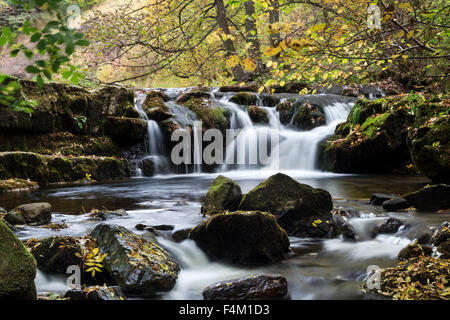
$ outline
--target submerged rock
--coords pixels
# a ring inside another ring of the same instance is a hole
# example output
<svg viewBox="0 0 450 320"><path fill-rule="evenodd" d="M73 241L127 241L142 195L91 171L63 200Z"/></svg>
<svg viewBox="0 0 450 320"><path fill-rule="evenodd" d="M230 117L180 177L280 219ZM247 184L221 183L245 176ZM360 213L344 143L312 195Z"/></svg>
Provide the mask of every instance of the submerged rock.
<svg viewBox="0 0 450 320"><path fill-rule="evenodd" d="M282 275L258 275L245 278L215 283L205 288L202 293L204 300L251 300L276 299L285 296L288 290L287 280Z"/></svg>
<svg viewBox="0 0 450 320"><path fill-rule="evenodd" d="M172 236L172 238L175 242L179 243L189 238L189 233L191 232L192 228L185 228L187 229L182 229L174 231L171 236Z"/></svg>
<svg viewBox="0 0 450 320"><path fill-rule="evenodd" d="M242 200L239 206L239 210L254 210L267 211L275 215L277 220L281 227L285 229L289 235L316 237L324 237L331 231L331 210L333 206L331 195L327 191L320 189L316 189L304 184L298 182L284 174L279 173L270 177L249 192L243 196Z"/></svg>
<svg viewBox="0 0 450 320"><path fill-rule="evenodd" d="M240 211L214 215L190 231L189 237L194 240L201 249L211 258L217 260L223 260L240 264L258 264L275 262L283 258L283 255L289 251L289 239L286 233L277 223L274 216L268 213L258 211L244 212Z"/></svg>
<svg viewBox="0 0 450 320"><path fill-rule="evenodd" d="M98 286L94 287L86 287L82 289L74 289L67 291L63 298L67 298L70 300L78 300L97 301L104 300L102 301L117 300L126 300L126 298L119 287L116 286L112 287L103 287Z"/></svg>
<svg viewBox="0 0 450 320"><path fill-rule="evenodd" d="M133 295L149 296L159 292L168 291L174 287L180 268L172 256L157 244L137 235L123 227L112 225L100 224L91 232L91 237L97 241L99 248L102 253L107 255L104 261L105 268L125 293Z"/></svg>
<svg viewBox="0 0 450 320"><path fill-rule="evenodd" d="M52 206L48 203L33 203L29 204L25 204L17 207L14 210L17 214L24 218L25 222L28 224L40 225L44 225L50 223L51 219Z"/></svg>
<svg viewBox="0 0 450 320"><path fill-rule="evenodd" d="M404 197L408 202L410 204L419 210L426 211L436 211L442 209L446 209L450 208L450 185L442 184L437 185L428 186L419 190L415 192L410 193L404 196Z"/></svg>
<svg viewBox="0 0 450 320"><path fill-rule="evenodd" d="M226 210L234 211L237 209L242 198L242 192L240 187L237 183L230 179L221 175L219 175L213 182L208 191L206 195L206 198L201 208L202 214L206 215L210 215L222 212Z"/></svg>
<svg viewBox="0 0 450 320"><path fill-rule="evenodd" d="M36 274L36 262L31 254L27 250L22 243L6 225L0 218L0 300L7 299L32 300L36 299L36 289L34 281Z"/></svg>
<svg viewBox="0 0 450 320"><path fill-rule="evenodd" d="M111 219L119 217L123 217L128 216L128 213L123 209L114 210L110 211L105 209L103 210L93 209L89 214L90 216L96 220L102 220L102 221Z"/></svg>
<svg viewBox="0 0 450 320"><path fill-rule="evenodd" d="M382 205L384 201L395 199L399 197L395 195L382 194L380 193L375 193L371 196L369 204L370 203L372 205Z"/></svg>

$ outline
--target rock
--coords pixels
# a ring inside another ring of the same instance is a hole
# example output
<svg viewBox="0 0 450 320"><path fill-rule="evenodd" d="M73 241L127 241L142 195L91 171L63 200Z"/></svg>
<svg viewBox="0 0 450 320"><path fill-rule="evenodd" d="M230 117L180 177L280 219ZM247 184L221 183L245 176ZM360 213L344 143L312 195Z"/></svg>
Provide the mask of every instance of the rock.
<svg viewBox="0 0 450 320"><path fill-rule="evenodd" d="M110 137L119 143L128 145L135 144L143 142L147 134L147 122L142 119L126 118L112 117L108 117L108 118L105 124L105 133Z"/></svg>
<svg viewBox="0 0 450 320"><path fill-rule="evenodd" d="M5 215L4 218L5 221L12 225L22 225L26 224L25 218L22 216L18 214L13 210L12 210Z"/></svg>
<svg viewBox="0 0 450 320"><path fill-rule="evenodd" d="M332 217L332 227L333 237L337 237L341 235L344 239L351 240L356 240L356 233L354 229L351 225L347 217L337 214L333 214Z"/></svg>
<svg viewBox="0 0 450 320"><path fill-rule="evenodd" d="M66 274L67 268L72 265L81 266L82 259L76 255L82 255L82 249L79 240L75 238L67 236L63 237L57 236L55 237L51 237L36 241L30 241L26 244L30 249L31 253L36 260L38 268L43 272L52 273Z"/></svg>
<svg viewBox="0 0 450 320"><path fill-rule="evenodd" d="M400 251L398 255L398 259L401 261L407 261L409 260L418 258L423 255L424 256L431 256L432 252L432 248L429 246L424 246L420 245L417 243L413 243L404 248Z"/></svg>
<svg viewBox="0 0 450 320"><path fill-rule="evenodd" d="M194 99L208 99L212 96L211 95L209 92L195 91L191 91L183 94L178 98L176 102L181 105L186 104L189 100Z"/></svg>
<svg viewBox="0 0 450 320"><path fill-rule="evenodd" d="M317 127L325 125L326 121L324 112L321 106L309 103L310 102L306 102L298 106L298 102L294 104L294 108L297 110L291 122L291 125L299 129L307 131L311 130Z"/></svg>
<svg viewBox="0 0 450 320"><path fill-rule="evenodd" d="M286 175L279 173L270 177L242 197L238 210L252 210L267 211L275 215L279 224L290 235L316 237L323 237L327 235L331 229L331 216L330 212L333 207L331 195L327 191L320 189L315 189L307 185L298 183L298 182Z"/></svg>
<svg viewBox="0 0 450 320"><path fill-rule="evenodd" d="M201 213L205 215L210 215L222 212L226 210L234 211L237 209L242 198L242 192L240 187L237 183L230 179L221 175L219 175L213 182L208 191L206 195L206 198L201 208Z"/></svg>
<svg viewBox="0 0 450 320"><path fill-rule="evenodd" d="M450 240L447 240L439 245L437 249L441 254L440 258L445 259L450 259Z"/></svg>
<svg viewBox="0 0 450 320"><path fill-rule="evenodd" d="M185 229L181 229L173 232L171 236L172 236L172 238L175 242L179 243L189 238L189 233L191 232L192 228L187 228Z"/></svg>
<svg viewBox="0 0 450 320"><path fill-rule="evenodd" d="M189 234L189 238L193 239L202 250L211 258L215 260L223 260L240 264L254 264L271 263L280 260L289 249L289 239L285 231L279 227L273 215L258 211L250 212L235 212L223 214L216 214L193 229Z"/></svg>
<svg viewBox="0 0 450 320"><path fill-rule="evenodd" d="M102 210L94 209L89 214L90 216L96 220L98 220L102 221L112 219L114 218L128 216L128 214L124 209L120 209L111 211L106 209Z"/></svg>
<svg viewBox="0 0 450 320"><path fill-rule="evenodd" d="M442 184L437 185L428 186L417 191L406 195L404 197L408 202L410 204L419 210L424 211L436 211L442 209L446 209L450 208L450 185Z"/></svg>
<svg viewBox="0 0 450 320"><path fill-rule="evenodd" d="M256 94L245 92L240 92L236 94L230 99L230 102L236 103L236 104L248 106L256 105L257 103L257 98Z"/></svg>
<svg viewBox="0 0 450 320"><path fill-rule="evenodd" d="M398 99L385 98L372 101L363 99L357 101L345 124L339 126L335 135L324 139L319 145L318 165L321 170L343 173L397 173L406 171L406 166L411 163L411 156L406 141L408 127L412 122L413 117L409 111L402 107L397 107Z"/></svg>
<svg viewBox="0 0 450 320"><path fill-rule="evenodd" d="M276 299L285 296L287 292L287 281L282 275L258 275L245 278L220 282L211 285L204 289L202 293L204 300L253 300Z"/></svg>
<svg viewBox="0 0 450 320"><path fill-rule="evenodd" d="M384 202L388 200L397 199L398 197L399 196L383 194L379 193L373 193L370 199L370 204L373 205L382 205L383 203Z"/></svg>
<svg viewBox="0 0 450 320"><path fill-rule="evenodd" d="M243 86L235 85L233 86L223 86L219 88L219 92L227 93L228 92L257 92L259 87L256 85L245 85Z"/></svg>
<svg viewBox="0 0 450 320"><path fill-rule="evenodd" d="M289 125L295 113L295 111L294 104L296 100L294 99L288 99L283 102L279 104L276 108L279 114L280 122L285 125Z"/></svg>
<svg viewBox="0 0 450 320"><path fill-rule="evenodd" d="M410 128L408 132L408 145L414 165L425 175L433 181L439 183L450 183L450 124L448 112L448 106L449 105L431 105L426 108L423 105L418 107L419 113L428 109L430 113L418 124ZM447 116L440 116L436 122L436 115L442 113L447 112ZM427 121L432 118L435 121Z"/></svg>
<svg viewBox="0 0 450 320"><path fill-rule="evenodd" d="M91 237L97 241L99 248L102 253L107 255L104 261L105 268L120 287L124 293L132 295L149 296L158 292L169 291L174 287L180 268L172 256L165 250L155 243L147 240L122 227L118 226L103 224L99 224L91 233Z"/></svg>
<svg viewBox="0 0 450 320"><path fill-rule="evenodd" d="M271 107L275 107L279 104L281 100L279 97L273 95L263 94L259 96L261 97L260 98L263 106Z"/></svg>
<svg viewBox="0 0 450 320"><path fill-rule="evenodd" d="M249 116L254 123L265 124L269 123L269 119L267 111L259 107L255 106L249 106L247 109Z"/></svg>
<svg viewBox="0 0 450 320"><path fill-rule="evenodd" d="M83 300L96 301L105 300L103 301L110 300L126 300L126 298L119 287L115 286L111 287L102 287L99 286L95 287L86 287L82 289L74 289L67 291L64 297L70 300Z"/></svg>
<svg viewBox="0 0 450 320"><path fill-rule="evenodd" d="M0 214L6 214L7 212L4 208L0 207Z"/></svg>
<svg viewBox="0 0 450 320"><path fill-rule="evenodd" d="M0 300L11 300L15 299L20 300L36 300L36 289L34 281L36 274L36 262L32 256L27 250L22 243L6 225L0 218Z"/></svg>
<svg viewBox="0 0 450 320"><path fill-rule="evenodd" d="M23 191L28 190L33 190L38 188L38 184L35 182L23 179L13 178L14 179L0 180L0 193L5 192Z"/></svg>
<svg viewBox="0 0 450 320"><path fill-rule="evenodd" d="M153 228L153 229L161 231L170 231L174 229L174 226L172 225L156 225L151 227Z"/></svg>
<svg viewBox="0 0 450 320"><path fill-rule="evenodd" d="M388 200L384 201L382 205L384 210L392 212L406 209L411 207L407 200L400 198L396 198L398 199Z"/></svg>
<svg viewBox="0 0 450 320"><path fill-rule="evenodd" d="M48 203L33 203L29 204L25 204L15 208L15 212L24 218L27 224L44 225L50 223L51 219L52 206Z"/></svg>
<svg viewBox="0 0 450 320"><path fill-rule="evenodd" d="M432 237L431 241L435 247L438 247L443 243L449 240L450 240L450 223L447 221L440 226L440 228L435 231Z"/></svg>
<svg viewBox="0 0 450 320"><path fill-rule="evenodd" d="M397 219L393 218L389 218L388 220L381 224L378 228L378 233L381 234L393 234L397 232L401 226L404 226L404 223L401 221Z"/></svg>
<svg viewBox="0 0 450 320"><path fill-rule="evenodd" d="M130 172L127 160L110 157L79 157L49 156L28 152L0 152L0 179L21 178L36 181L41 185L48 185L49 183L74 182L85 181L87 174L91 175L91 179L96 181L111 180L116 180L129 177Z"/></svg>
<svg viewBox="0 0 450 320"><path fill-rule="evenodd" d="M164 94L160 92L153 91L148 93L144 102L142 108L146 114L149 119L157 121L158 123L165 120L172 118L174 116L170 112L169 108L166 106L165 102L168 97Z"/></svg>
<svg viewBox="0 0 450 320"><path fill-rule="evenodd" d="M184 104L190 111L194 112L198 119L198 120L202 121L202 125L204 130L211 129L219 129L224 135L226 132L226 130L230 128L230 123L229 119L230 115L224 108L212 106L210 101L202 99L197 98L193 98L184 103Z"/></svg>

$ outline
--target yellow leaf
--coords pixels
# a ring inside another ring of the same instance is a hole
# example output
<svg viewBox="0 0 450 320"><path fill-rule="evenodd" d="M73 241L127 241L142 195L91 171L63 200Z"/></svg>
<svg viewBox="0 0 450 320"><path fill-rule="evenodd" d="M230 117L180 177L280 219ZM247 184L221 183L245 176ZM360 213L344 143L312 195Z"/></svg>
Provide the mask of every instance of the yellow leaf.
<svg viewBox="0 0 450 320"><path fill-rule="evenodd" d="M242 61L242 65L243 64L245 70L251 72L255 71L255 70L257 66L254 60L250 59L251 58L247 58Z"/></svg>
<svg viewBox="0 0 450 320"><path fill-rule="evenodd" d="M226 65L228 68L232 68L236 66L240 63L240 60L238 56L234 55L232 56L231 56L227 59L226 64Z"/></svg>
<svg viewBox="0 0 450 320"><path fill-rule="evenodd" d="M95 248L94 250L93 248L93 255L97 255L99 251L99 248Z"/></svg>
<svg viewBox="0 0 450 320"><path fill-rule="evenodd" d="M273 48L275 47L267 47L264 51L264 55L269 56L274 56L281 52L281 48L279 47Z"/></svg>

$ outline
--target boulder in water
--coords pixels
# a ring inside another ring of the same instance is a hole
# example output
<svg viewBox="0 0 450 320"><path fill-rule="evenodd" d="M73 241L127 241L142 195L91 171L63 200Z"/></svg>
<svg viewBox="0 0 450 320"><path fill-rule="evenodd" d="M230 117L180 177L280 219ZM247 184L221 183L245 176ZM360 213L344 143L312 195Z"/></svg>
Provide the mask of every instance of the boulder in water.
<svg viewBox="0 0 450 320"><path fill-rule="evenodd" d="M51 216L52 206L48 203L31 203L29 204L25 204L17 207L14 211L19 215L23 217L27 224L42 225L48 224L51 220Z"/></svg>
<svg viewBox="0 0 450 320"><path fill-rule="evenodd" d="M375 193L371 196L369 204L370 203L372 205L382 205L384 201L395 199L399 197L395 195L383 194L379 193Z"/></svg>
<svg viewBox="0 0 450 320"><path fill-rule="evenodd" d="M297 102L294 104L294 108L297 110L292 120L292 126L302 130L308 131L313 129L317 127L325 125L326 123L325 115L321 106L309 103L310 102L303 102L299 107Z"/></svg>
<svg viewBox="0 0 450 320"><path fill-rule="evenodd" d="M404 197L408 202L410 204L419 210L424 211L436 211L442 209L446 209L450 208L450 185L442 184L438 184L440 185L427 186L415 192L410 193L404 196Z"/></svg>
<svg viewBox="0 0 450 320"><path fill-rule="evenodd" d="M98 301L104 300L102 301L117 300L126 300L126 298L119 287L115 286L111 287L96 286L94 287L86 287L82 289L73 289L68 291L63 297L72 300Z"/></svg>
<svg viewBox="0 0 450 320"><path fill-rule="evenodd" d="M332 218L332 236L335 237L342 236L344 239L349 240L356 240L356 233L354 229L351 225L347 217L343 215L341 215L337 213L333 213Z"/></svg>
<svg viewBox="0 0 450 320"><path fill-rule="evenodd" d="M269 123L269 119L267 111L259 107L255 106L249 106L247 109L249 116L254 123L262 124L266 124Z"/></svg>
<svg viewBox="0 0 450 320"><path fill-rule="evenodd" d="M270 177L249 192L243 196L242 200L239 206L239 210L257 210L270 212L275 215L280 226L286 230L289 235L316 237L326 237L331 229L331 210L333 206L331 195L327 191L320 189L316 189L304 184L298 182L284 174L279 173Z"/></svg>
<svg viewBox="0 0 450 320"><path fill-rule="evenodd" d="M189 238L189 233L191 232L192 228L185 228L187 229L182 229L174 231L171 236L172 236L172 238L175 242L179 243Z"/></svg>
<svg viewBox="0 0 450 320"><path fill-rule="evenodd" d="M245 92L240 92L236 94L229 100L232 102L241 105L249 106L256 105L257 103L257 98L256 94Z"/></svg>
<svg viewBox="0 0 450 320"><path fill-rule="evenodd" d="M397 198L397 199L388 200L384 201L382 205L384 210L392 212L406 209L411 207L411 206L406 199L401 198Z"/></svg>
<svg viewBox="0 0 450 320"><path fill-rule="evenodd" d="M16 214L15 210L11 210L11 211L7 213L4 217L4 220L10 224L13 225L22 225L26 224L25 218L17 213Z"/></svg>
<svg viewBox="0 0 450 320"><path fill-rule="evenodd" d="M159 292L168 291L174 287L180 268L174 258L154 241L149 241L144 238L137 235L123 227L113 225L99 224L91 233L91 237L96 240L101 253L107 255L104 261L105 268L112 277L124 292L132 295L149 296Z"/></svg>
<svg viewBox="0 0 450 320"><path fill-rule="evenodd" d="M189 238L193 239L202 250L211 258L217 260L223 260L240 264L259 264L275 262L283 258L283 255L289 251L289 239L285 231L278 225L274 216L268 213L257 211L240 211L214 215L193 229L189 234Z"/></svg>
<svg viewBox="0 0 450 320"><path fill-rule="evenodd" d="M128 214L124 209L112 210L108 210L104 209L100 210L96 209L93 209L89 214L93 219L102 221L111 219L119 217L123 217L128 216Z"/></svg>
<svg viewBox="0 0 450 320"><path fill-rule="evenodd" d="M202 206L201 210L202 214L206 215L210 215L222 212L227 210L234 211L237 209L242 198L242 192L240 187L237 183L230 179L221 175L219 175L213 182L206 195L206 198Z"/></svg>
<svg viewBox="0 0 450 320"><path fill-rule="evenodd" d="M142 110L145 112L148 118L155 121L159 123L160 122L172 118L174 114L171 114L169 109L165 103L167 96L163 95L163 93L153 91L148 94L147 95L145 100L142 106Z"/></svg>
<svg viewBox="0 0 450 320"><path fill-rule="evenodd" d="M0 218L0 300L8 299L32 300L36 299L36 289L34 281L36 273L36 262L31 254L27 250L22 243L6 225Z"/></svg>
<svg viewBox="0 0 450 320"><path fill-rule="evenodd" d="M189 100L194 99L206 99L210 98L211 94L209 92L197 91L189 91L191 92L184 93L177 99L177 103L182 105L188 102Z"/></svg>
<svg viewBox="0 0 450 320"><path fill-rule="evenodd" d="M226 281L215 283L205 288L202 293L204 300L248 300L279 299L286 295L288 287L286 279L282 276L273 274L275 275L258 275L245 278Z"/></svg>
<svg viewBox="0 0 450 320"><path fill-rule="evenodd" d="M389 218L388 220L381 224L378 228L378 233L381 234L392 234L396 233L399 229L400 227L405 225L401 220L393 218Z"/></svg>

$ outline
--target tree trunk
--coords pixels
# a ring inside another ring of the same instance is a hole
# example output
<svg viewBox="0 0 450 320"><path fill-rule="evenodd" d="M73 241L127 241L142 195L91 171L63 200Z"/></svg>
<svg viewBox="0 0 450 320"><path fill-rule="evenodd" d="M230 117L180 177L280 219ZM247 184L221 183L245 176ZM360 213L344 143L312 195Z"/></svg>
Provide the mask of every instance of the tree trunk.
<svg viewBox="0 0 450 320"><path fill-rule="evenodd" d="M259 75L262 70L261 47L260 42L258 38L258 33L256 23L254 16L255 12L255 5L254 0L248 0L245 4L245 13L247 17L245 22L245 26L247 41L251 43L249 50L250 57L254 60L256 64L256 68L254 72L255 75Z"/></svg>
<svg viewBox="0 0 450 320"><path fill-rule="evenodd" d="M270 0L270 7L273 7L272 8L269 12L269 23L272 24L278 23L280 20L279 1L277 0ZM274 47L278 46L281 40L280 34L281 33L277 32L275 33L271 33L270 36L270 43L272 47Z"/></svg>
<svg viewBox="0 0 450 320"><path fill-rule="evenodd" d="M216 9L217 13L217 20L218 26L222 29L223 33L228 36L230 35L230 31L227 18L226 11L223 0L215 0ZM233 41L227 37L227 40L222 40L224 48L226 52L226 56L227 58L233 55L237 55L235 47ZM232 68L232 71L236 81L239 82L246 81L246 76L240 64Z"/></svg>

